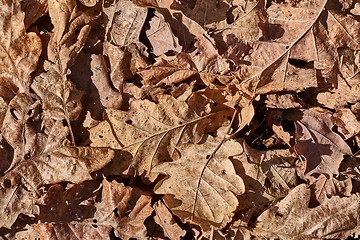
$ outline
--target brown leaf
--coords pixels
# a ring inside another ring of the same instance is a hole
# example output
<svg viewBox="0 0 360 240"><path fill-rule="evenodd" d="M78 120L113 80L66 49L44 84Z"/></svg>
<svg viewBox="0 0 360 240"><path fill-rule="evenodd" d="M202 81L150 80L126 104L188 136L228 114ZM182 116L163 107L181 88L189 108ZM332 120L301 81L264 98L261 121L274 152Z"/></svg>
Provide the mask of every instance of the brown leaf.
<svg viewBox="0 0 360 240"><path fill-rule="evenodd" d="M66 223L70 223L73 221L79 221L84 220L88 218L92 218L96 210L92 203L91 198L95 196L99 187L100 181L86 181L79 184L76 184L65 190L61 185L57 184L52 185L47 191L45 195L38 199L36 204L38 205L40 210L38 218L41 222ZM90 199L90 202L85 200Z"/></svg>
<svg viewBox="0 0 360 240"><path fill-rule="evenodd" d="M27 92L31 81L30 73L36 69L38 59L41 52L41 41L37 34L32 32L28 33L25 32L24 19L24 14L21 10L18 0L4 0L1 5L0 36L1 34L0 47L0 67L1 71L0 78L1 85L5 87L10 91L17 92Z"/></svg>
<svg viewBox="0 0 360 240"><path fill-rule="evenodd" d="M96 228L89 224L79 224L73 223L75 224L61 223L38 223L31 225L34 230L41 236L41 239L61 240L66 239L71 240L94 239L109 239L110 228L100 226Z"/></svg>
<svg viewBox="0 0 360 240"><path fill-rule="evenodd" d="M51 21L54 26L53 34L52 34L47 48L48 60L53 63L52 68L62 76L66 75L68 69L73 63L76 57L84 46L87 37L91 29L89 23L95 19L94 13L89 9L83 12L79 11L75 0L48 0L49 14Z"/></svg>
<svg viewBox="0 0 360 240"><path fill-rule="evenodd" d="M152 47L152 51L157 57L170 51L175 52L180 52L182 49L177 38L173 33L169 25L165 20L163 16L156 11L155 14L152 18L149 23L151 27L146 31L146 35L149 40Z"/></svg>
<svg viewBox="0 0 360 240"><path fill-rule="evenodd" d="M319 112L315 110L295 110L293 111L286 112L284 118L290 120L295 121L296 133L294 150L305 158L305 165L303 171L306 177L308 177L315 173L331 176L334 174L338 174L339 167L343 159L344 155L352 155L351 150L347 143L337 134L332 131L333 124L330 119L331 114Z"/></svg>
<svg viewBox="0 0 360 240"><path fill-rule="evenodd" d="M322 205L314 208L309 208L308 205L310 198L310 190L306 189L306 184L301 184L290 191L289 195L261 215L258 219L254 232L260 237L286 239L312 239L316 238L321 239L345 239L353 233L357 233L360 220L359 211L359 195L353 195L350 197L341 198L337 196L325 201Z"/></svg>
<svg viewBox="0 0 360 240"><path fill-rule="evenodd" d="M168 95L159 95L159 103L156 104L147 100L135 100L131 102L129 111L111 110L107 110L107 116L108 120L104 121L94 128L90 129L90 138L92 142L92 146L103 147L108 147L122 150L122 168L126 174L129 169L137 171L137 175L144 175L152 181L158 176L151 174L152 168L164 161L171 161L172 158L177 158L178 154L177 148L180 144L188 142L200 142L207 131L214 131L219 127L228 122L227 116L231 116L232 110L223 105L211 106L215 102L210 99L204 100L205 105L200 103L196 105L180 101Z"/></svg>
<svg viewBox="0 0 360 240"><path fill-rule="evenodd" d="M163 236L161 237L166 237L170 239L176 239L180 240L186 233L186 231L181 229L177 223L175 221L171 213L164 204L160 201L158 201L154 206L154 210L156 214L154 217L155 222L160 226L163 232Z"/></svg>
<svg viewBox="0 0 360 240"><path fill-rule="evenodd" d="M114 153L112 150L108 149L85 147L71 147L67 146L49 151L45 150L42 154L22 162L4 176L2 178L2 182L11 180L11 185L22 183L34 191L37 191L38 188L46 184L53 184L65 181L74 183L78 183L92 179L91 173L100 169L106 165L114 157Z"/></svg>
<svg viewBox="0 0 360 240"><path fill-rule="evenodd" d="M192 222L198 224L204 229L208 228L208 223L217 228L221 228L231 221L234 211L239 204L236 197L244 193L245 187L242 179L236 175L235 170L229 158L237 155L242 152L241 144L233 141L223 142L221 137L213 138L209 136L206 142L202 144L184 143L177 148L183 154L179 160L172 162L167 162L157 165L152 171L166 175L168 177L158 182L154 189L155 194L165 194L163 200L173 213L179 217L185 222Z"/></svg>
<svg viewBox="0 0 360 240"><path fill-rule="evenodd" d="M338 129L341 134L346 137L344 139L348 139L356 135L360 134L360 120L359 122L353 112L349 109L340 109L333 115L335 119L334 121L333 119L335 126L336 124L339 128Z"/></svg>
<svg viewBox="0 0 360 240"><path fill-rule="evenodd" d="M145 219L150 216L153 211L151 204L151 196L141 195L136 190L129 187L125 187L123 183L117 183L116 181L108 182L105 178L102 183L103 187L101 201L95 205L97 209L94 216L96 220L96 225L110 227L114 229L115 236L122 238L120 239L129 240L130 238L145 239L146 234L147 232L144 223Z"/></svg>
<svg viewBox="0 0 360 240"><path fill-rule="evenodd" d="M31 24L33 24L36 20L40 18L46 14L48 10L48 0L22 0L21 2L20 0L21 8L25 13L25 20L24 18L25 28L28 29L29 28Z"/></svg>
<svg viewBox="0 0 360 240"><path fill-rule="evenodd" d="M146 18L147 14L147 9L135 5L132 1L128 0L122 1L113 1L109 3L103 3L103 11L107 18L105 22L106 24L106 31L107 41L118 46L124 46L133 43L141 45L139 40L140 32Z"/></svg>
<svg viewBox="0 0 360 240"><path fill-rule="evenodd" d="M326 199L330 198L333 196L339 196L343 197L344 196L348 197L351 196L352 186L351 178L345 178L341 176L337 178L333 177L328 178L328 177L322 174L318 177L317 178L313 177L310 178L310 189L312 189L315 198L320 204L326 202Z"/></svg>
<svg viewBox="0 0 360 240"><path fill-rule="evenodd" d="M35 205L35 200L36 202L37 197L36 193L31 191L27 190L27 188L21 185L17 185L19 186L7 187L8 188L1 187L0 192L1 197L0 200L0 227L12 228L11 227L18 217L19 214L23 214L33 216L34 214L38 214L38 210Z"/></svg>

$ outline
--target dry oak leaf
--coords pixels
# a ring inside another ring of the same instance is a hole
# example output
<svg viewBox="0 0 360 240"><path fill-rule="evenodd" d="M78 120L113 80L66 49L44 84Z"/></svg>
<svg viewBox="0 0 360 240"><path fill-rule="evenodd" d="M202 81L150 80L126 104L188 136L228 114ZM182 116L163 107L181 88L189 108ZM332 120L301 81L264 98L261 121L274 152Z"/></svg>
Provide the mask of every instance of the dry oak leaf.
<svg viewBox="0 0 360 240"><path fill-rule="evenodd" d="M92 180L91 173L104 167L115 155L113 150L103 148L83 147L74 147L66 146L61 148L53 149L50 151L46 151L39 155L21 162L9 172L1 178L2 182L5 184L10 181L12 186L21 183L36 192L38 188L46 184L53 184L66 181L66 182L79 183L88 180Z"/></svg>
<svg viewBox="0 0 360 240"><path fill-rule="evenodd" d="M24 22L27 30L30 26L32 24L38 19L45 15L47 13L48 9L48 0L20 0L21 7L22 9L25 13L25 17Z"/></svg>
<svg viewBox="0 0 360 240"><path fill-rule="evenodd" d="M304 183L291 190L289 194L284 199L261 214L258 219L253 233L260 237L282 239L345 239L353 233L359 233L360 227L360 220L359 209L360 197L358 194L354 194L349 197L345 197L341 198L337 196L327 200L320 205L314 208L309 208L310 195L310 191Z"/></svg>
<svg viewBox="0 0 360 240"><path fill-rule="evenodd" d="M165 59L166 58L161 58L155 63L144 69L140 69L139 73L143 79L143 82L147 85L164 86L169 86L183 82L188 79L193 78L198 75L205 84L209 85L216 80L225 85L233 80L234 77L228 74L229 72L229 66L225 59L221 56L219 54L214 41L211 37L206 34L203 34L196 38L194 45L197 48L191 53L182 52L171 58Z"/></svg>
<svg viewBox="0 0 360 240"><path fill-rule="evenodd" d="M111 43L118 46L125 46L129 44L134 43L138 45L142 45L139 39L141 30L147 16L148 12L146 8L143 8L136 5L130 0L113 0L115 1L104 2L102 8L103 12L106 17L105 24L106 22L106 40Z"/></svg>
<svg viewBox="0 0 360 240"><path fill-rule="evenodd" d="M90 24L96 17L90 8L83 12L78 10L77 3L75 0L48 0L49 14L51 21L54 26L53 32L50 39L47 50L48 56L48 60L54 64L52 67L62 76L68 74L68 69L73 63L75 59L84 46L89 33L90 33L91 28Z"/></svg>
<svg viewBox="0 0 360 240"><path fill-rule="evenodd" d="M189 104L178 100L168 95L160 95L157 104L148 100L135 100L131 102L129 111L115 110L106 110L108 120L102 122L97 126L89 130L90 134L91 146L102 147L109 147L113 149L120 149L122 153L122 164L123 174L128 174L128 170L135 170L138 175L144 175L152 181L156 178L157 174L151 174L152 168L164 161L170 161L179 157L178 146L183 143L190 142L196 143L201 141L208 129L213 130L229 122L227 118L232 115L233 110L220 104L212 110L210 104L205 101L206 105L210 105L207 109L209 111L204 111L205 106Z"/></svg>
<svg viewBox="0 0 360 240"><path fill-rule="evenodd" d="M109 234L110 233L108 228L102 227L100 226L96 228L90 224L70 223L37 223L30 226L41 236L40 239L61 240L73 240L96 239L102 239L100 240L110 239Z"/></svg>
<svg viewBox="0 0 360 240"><path fill-rule="evenodd" d="M180 159L173 162L166 162L158 165L152 170L156 173L167 175L167 177L156 184L154 191L157 194L165 194L163 198L164 202L175 215L181 218L182 222L191 222L199 225L204 229L208 229L210 224L220 229L230 222L235 210L239 204L237 197L245 192L245 186L242 178L237 175L233 165L229 158L242 153L242 147L240 143L233 141L224 142L221 136L215 138L208 136L207 141L202 144L185 143L179 146L178 149L182 155Z"/></svg>
<svg viewBox="0 0 360 240"><path fill-rule="evenodd" d="M170 51L175 52L179 52L183 49L179 44L178 38L173 34L169 24L165 20L163 16L156 11L155 14L152 18L149 23L151 27L146 31L146 35L152 47L152 51L157 57Z"/></svg>
<svg viewBox="0 0 360 240"><path fill-rule="evenodd" d="M172 214L166 206L160 201L159 201L153 206L156 214L154 217L155 222L160 226L163 233L162 238L166 237L172 240L180 240L186 233L186 231L182 229L181 228L176 222Z"/></svg>
<svg viewBox="0 0 360 240"><path fill-rule="evenodd" d="M129 187L125 187L123 183L119 183L115 181L108 182L105 178L102 183L103 184L101 201L95 204L96 210L94 217L97 227L106 227L114 230L115 236L125 240L128 240L132 238L141 239L147 239L146 235L147 233L146 227L144 224L145 219L152 215L153 209L151 206L151 197L144 195L137 189Z"/></svg>
<svg viewBox="0 0 360 240"><path fill-rule="evenodd" d="M322 174L320 176L316 178L314 177L310 177L310 181L309 185L313 192L315 198L320 204L326 202L326 199L330 198L333 196L339 196L343 197L344 196L348 197L351 196L352 187L352 183L351 178L347 178L342 175L336 178L333 176L329 178Z"/></svg>
<svg viewBox="0 0 360 240"><path fill-rule="evenodd" d="M25 32L24 19L24 14L21 10L20 3L16 0L2 0L0 6L0 67L1 71L0 76L0 85L6 87L10 91L15 92L28 92L28 88L31 82L30 73L36 69L38 59L42 50L41 45L41 41L37 34L32 32L28 33Z"/></svg>
<svg viewBox="0 0 360 240"><path fill-rule="evenodd" d="M302 155L305 159L305 165L302 171L306 178L315 173L321 174L325 174L328 176L337 175L339 167L345 155L351 155L352 153L350 148L346 142L336 133L332 131L333 124L331 120L331 114L324 112L320 112L316 110L309 110L304 109L300 110L291 110L284 113L284 118L295 122L296 131L294 148L297 154Z"/></svg>

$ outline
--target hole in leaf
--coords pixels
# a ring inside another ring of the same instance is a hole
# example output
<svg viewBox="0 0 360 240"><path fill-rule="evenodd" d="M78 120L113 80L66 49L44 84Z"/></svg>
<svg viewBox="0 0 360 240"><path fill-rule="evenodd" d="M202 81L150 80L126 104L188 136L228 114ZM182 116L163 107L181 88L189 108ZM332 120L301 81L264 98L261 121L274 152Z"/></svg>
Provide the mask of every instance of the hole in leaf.
<svg viewBox="0 0 360 240"><path fill-rule="evenodd" d="M282 122L282 126L284 130L284 131L289 132L295 132L295 126L294 122L286 120L283 120Z"/></svg>
<svg viewBox="0 0 360 240"><path fill-rule="evenodd" d="M206 159L209 159L210 157L210 155L208 155L207 154Z"/></svg>
<svg viewBox="0 0 360 240"><path fill-rule="evenodd" d="M93 223L97 223L97 219L93 219Z"/></svg>
<svg viewBox="0 0 360 240"><path fill-rule="evenodd" d="M311 68L311 66L313 62L307 62L303 60L297 59L289 59L288 61L291 65L301 68Z"/></svg>
<svg viewBox="0 0 360 240"><path fill-rule="evenodd" d="M91 225L95 228L99 227L97 226L99 225L93 224Z"/></svg>
<svg viewBox="0 0 360 240"><path fill-rule="evenodd" d="M119 217L119 215L118 208L116 208L113 210L115 217Z"/></svg>
<svg viewBox="0 0 360 240"><path fill-rule="evenodd" d="M11 180L6 178L6 180L5 178L3 184L5 188L10 188L11 186Z"/></svg>
<svg viewBox="0 0 360 240"><path fill-rule="evenodd" d="M131 125L132 124L132 120L130 119L128 120L126 120L125 123Z"/></svg>

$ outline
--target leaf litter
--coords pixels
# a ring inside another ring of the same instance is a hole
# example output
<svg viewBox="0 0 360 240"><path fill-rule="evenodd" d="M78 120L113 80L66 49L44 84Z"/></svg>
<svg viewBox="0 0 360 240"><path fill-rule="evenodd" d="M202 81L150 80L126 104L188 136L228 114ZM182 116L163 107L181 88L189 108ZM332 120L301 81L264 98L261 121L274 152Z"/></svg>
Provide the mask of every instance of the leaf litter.
<svg viewBox="0 0 360 240"><path fill-rule="evenodd" d="M355 1L299 0L261 1L223 0L198 1L174 0L13 0L1 0L0 20L0 236L5 239L311 239L347 239L360 234L359 198L360 194L360 63L359 4Z"/></svg>

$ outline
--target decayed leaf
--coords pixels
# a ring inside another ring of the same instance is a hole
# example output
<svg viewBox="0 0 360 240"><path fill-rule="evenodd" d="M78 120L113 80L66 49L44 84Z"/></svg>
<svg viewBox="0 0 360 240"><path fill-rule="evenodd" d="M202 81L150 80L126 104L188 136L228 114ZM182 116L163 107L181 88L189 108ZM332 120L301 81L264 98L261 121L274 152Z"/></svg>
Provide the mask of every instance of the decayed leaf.
<svg viewBox="0 0 360 240"><path fill-rule="evenodd" d="M0 85L6 87L9 91L18 92L27 92L31 81L30 73L36 69L38 59L41 52L41 41L37 34L32 32L28 33L25 32L24 19L24 14L21 10L18 0L2 0L0 11L0 33L1 37L0 42L0 67L1 71L0 76Z"/></svg>
<svg viewBox="0 0 360 240"><path fill-rule="evenodd" d="M314 208L309 208L308 205L310 198L310 190L307 189L305 184L301 184L290 191L288 195L277 204L266 211L259 217L254 232L256 235L268 238L293 239L345 239L353 233L359 232L360 218L358 209L359 209L360 195L353 195L350 197L345 197L341 198L337 196L325 201L323 204Z"/></svg>
<svg viewBox="0 0 360 240"><path fill-rule="evenodd" d="M173 34L171 29L169 25L165 20L163 16L157 12L155 12L155 16L150 20L150 27L146 32L147 38L148 38L150 42L152 47L152 51L155 55L159 56L170 51L176 52L180 52L182 48L179 44L177 37Z"/></svg>
<svg viewBox="0 0 360 240"><path fill-rule="evenodd" d="M189 105L185 102L179 101L168 95L160 95L158 104L145 100L136 100L130 103L130 111L124 111L106 110L108 120L104 121L94 128L90 129L90 138L92 142L92 146L103 147L108 147L122 150L124 169L131 169L137 171L138 175L146 174L144 175L154 181L157 176L151 174L151 169L163 161L171 161L172 158L178 158L179 153L177 148L181 143L192 142L196 143L201 141L205 132L209 129L213 131L217 128L228 122L227 116L231 116L233 110L223 105L217 105L216 108L210 98L205 104Z"/></svg>
<svg viewBox="0 0 360 240"><path fill-rule="evenodd" d="M48 184L53 184L65 181L74 183L78 183L92 179L91 173L100 169L106 165L114 157L114 153L112 150L108 149L85 147L72 147L68 146L48 151L50 152L45 151L40 155L24 161L19 164L2 178L2 182L11 180L11 185L22 183L34 191L35 191L41 186Z"/></svg>
<svg viewBox="0 0 360 240"><path fill-rule="evenodd" d="M0 227L10 228L16 220L19 214L32 215L38 214L38 210L35 205L35 202L38 197L35 192L30 191L20 185L21 186L16 186L5 188L1 186L0 193L1 197L0 198Z"/></svg>
<svg viewBox="0 0 360 240"><path fill-rule="evenodd" d="M235 170L229 158L241 154L242 150L241 144L231 141L223 143L221 136L213 139L210 135L206 142L202 144L185 143L179 146L178 149L182 155L179 160L160 164L153 169L154 172L160 173L169 176L156 184L154 191L157 194L165 194L163 200L173 213L179 217L185 222L193 222L201 226L206 229L210 223L217 228L221 228L231 221L234 211L239 204L236 197L244 193L245 189L243 181L235 172Z"/></svg>
<svg viewBox="0 0 360 240"><path fill-rule="evenodd" d="M4 118L1 130L2 135L7 142L13 149L13 156L12 163L9 169L13 168L17 164L23 160L31 157L41 151L43 141L45 136L40 130L38 124L40 124L39 117L39 102L33 102L29 96L24 94L19 94L13 98L9 104Z"/></svg>
<svg viewBox="0 0 360 240"><path fill-rule="evenodd" d="M154 210L156 214L154 218L155 222L160 226L163 232L163 237L166 237L170 239L178 239L180 240L186 233L186 231L181 229L177 223L175 221L171 213L167 208L162 202L158 201L154 206Z"/></svg>
<svg viewBox="0 0 360 240"><path fill-rule="evenodd" d="M345 139L348 139L360 133L360 122L356 117L353 112L352 113L350 109L339 109L334 115L335 118L334 123L340 128L338 129L345 137Z"/></svg>
<svg viewBox="0 0 360 240"><path fill-rule="evenodd" d="M115 236L122 238L120 239L129 240L130 238L145 239L147 231L144 222L146 218L150 216L153 211L151 204L151 196L141 195L136 190L129 187L125 187L123 183L117 183L116 181L108 182L105 178L102 183L103 186L101 202L96 204L96 211L94 217L97 226L112 228L114 230Z"/></svg>
<svg viewBox="0 0 360 240"><path fill-rule="evenodd" d="M292 111L286 112L284 118L290 120L295 121L296 133L296 142L294 148L299 155L302 155L305 159L305 165L303 171L306 177L316 173L331 176L338 173L338 169L343 159L344 155L351 155L351 150L347 143L337 134L332 131L333 124L330 119L331 115L327 113L322 113L315 110L296 110Z"/></svg>

